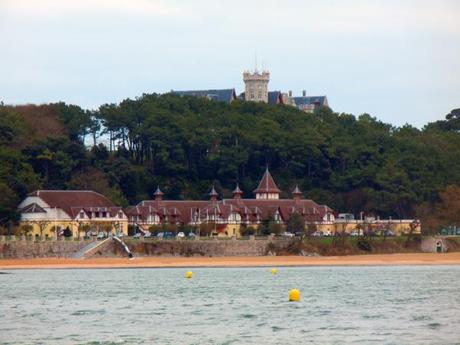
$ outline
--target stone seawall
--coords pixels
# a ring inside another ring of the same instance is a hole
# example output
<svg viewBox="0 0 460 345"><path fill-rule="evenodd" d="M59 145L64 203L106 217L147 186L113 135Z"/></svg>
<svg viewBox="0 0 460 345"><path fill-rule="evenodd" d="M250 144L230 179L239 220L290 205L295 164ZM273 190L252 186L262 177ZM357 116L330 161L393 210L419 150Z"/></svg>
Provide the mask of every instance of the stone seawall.
<svg viewBox="0 0 460 345"><path fill-rule="evenodd" d="M37 242L22 240L16 241L4 241L0 242L0 258L5 259L35 258L58 257L66 258L71 257L79 250L88 244L91 241L39 241Z"/></svg>
<svg viewBox="0 0 460 345"><path fill-rule="evenodd" d="M184 240L180 241L172 240L151 241L133 240L127 240L126 243L135 256L205 256L209 257L224 256L256 256L271 255L272 248L282 248L287 246L290 240L274 239L264 239L262 240ZM21 240L14 241L0 241L0 258L7 259L59 257L66 258L71 257L81 249L92 241L41 241L37 242ZM105 245L96 249L90 256L94 258L101 257L123 257L127 255L121 246L114 242L110 242Z"/></svg>
<svg viewBox="0 0 460 345"><path fill-rule="evenodd" d="M182 241L169 240L157 241L128 241L127 244L130 250L137 256L205 256L209 257L224 256L258 256L269 255L274 244L279 248L286 247L290 240L276 240L264 239L262 240L204 240ZM108 255L126 255L120 246L114 246L106 251ZM105 256L106 253L101 253L101 256Z"/></svg>

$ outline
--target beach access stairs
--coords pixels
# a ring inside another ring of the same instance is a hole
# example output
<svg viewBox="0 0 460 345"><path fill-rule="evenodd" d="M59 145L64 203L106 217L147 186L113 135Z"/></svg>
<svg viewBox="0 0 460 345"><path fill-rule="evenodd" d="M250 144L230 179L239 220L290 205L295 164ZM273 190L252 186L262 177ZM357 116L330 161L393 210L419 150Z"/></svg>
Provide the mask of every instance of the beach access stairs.
<svg viewBox="0 0 460 345"><path fill-rule="evenodd" d="M72 257L78 259L85 259L90 257L103 247L112 242L112 239L113 238L109 237L101 241L94 241L85 246L75 253Z"/></svg>

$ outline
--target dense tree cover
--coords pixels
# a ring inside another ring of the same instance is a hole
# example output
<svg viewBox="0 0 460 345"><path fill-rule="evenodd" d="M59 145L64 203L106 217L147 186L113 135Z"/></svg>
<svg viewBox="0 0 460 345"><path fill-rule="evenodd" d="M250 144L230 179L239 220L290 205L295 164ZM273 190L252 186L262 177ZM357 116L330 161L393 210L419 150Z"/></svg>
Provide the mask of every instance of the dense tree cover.
<svg viewBox="0 0 460 345"><path fill-rule="evenodd" d="M38 106L0 106L0 223L16 217L15 206L26 193L38 188L84 188L99 191L121 205L133 204L150 197L158 184L169 198L206 198L212 182L222 196L229 197L237 181L247 197L251 196L267 164L285 197L291 197L290 193L297 183L306 196L342 212L375 214L384 217L413 217L419 209L439 201L439 193L449 185L460 184L460 110L454 110L443 120L429 124L421 130L410 126L394 127L365 114L358 117L348 114L338 114L327 108L320 108L315 114L307 114L290 107L235 101L231 105L197 98L150 94L134 100L128 99L118 104L105 104L96 111L85 110L77 106L61 103Z"/></svg>

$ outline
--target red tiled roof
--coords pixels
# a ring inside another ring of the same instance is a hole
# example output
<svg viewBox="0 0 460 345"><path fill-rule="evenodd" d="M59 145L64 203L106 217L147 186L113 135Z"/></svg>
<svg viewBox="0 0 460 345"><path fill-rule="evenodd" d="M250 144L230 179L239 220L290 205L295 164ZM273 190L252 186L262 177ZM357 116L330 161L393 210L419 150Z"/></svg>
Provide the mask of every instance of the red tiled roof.
<svg viewBox="0 0 460 345"><path fill-rule="evenodd" d="M60 208L71 217L75 217L76 213L77 212L82 209L97 208L106 208L106 211L110 211L109 208L111 209L115 208L120 209L114 205L111 201L101 194L92 191L82 190L38 190L28 195L30 196L35 196L40 198L52 208Z"/></svg>
<svg viewBox="0 0 460 345"><path fill-rule="evenodd" d="M280 193L281 191L277 186L275 182L268 169L269 168L267 168L257 188L252 192L255 193Z"/></svg>
<svg viewBox="0 0 460 345"><path fill-rule="evenodd" d="M200 216L200 218L215 214L225 219L233 212L238 212L244 219L252 221L260 220L271 216L278 211L285 222L294 213L298 213L304 217L306 221L320 221L327 212L333 212L329 207L316 204L313 200L303 199L298 200L290 199L224 199L216 203L205 200L149 200L143 201L137 206L130 206L124 210L127 216L134 215L140 215L142 219L147 219L148 214L153 213L159 214L161 218L170 217L175 217L174 220L186 224L191 222L195 214Z"/></svg>
<svg viewBox="0 0 460 345"><path fill-rule="evenodd" d="M186 224L192 222L192 214L197 211L205 207L210 204L210 201L204 200L144 200L137 206L140 207L150 206L157 210L161 218L171 215L173 216L177 215L180 219L180 221ZM126 210L127 216L130 212L130 210Z"/></svg>
<svg viewBox="0 0 460 345"><path fill-rule="evenodd" d="M139 216L143 219L147 219L149 215L159 214L159 211L155 208L151 206L128 206L124 211L127 216Z"/></svg>

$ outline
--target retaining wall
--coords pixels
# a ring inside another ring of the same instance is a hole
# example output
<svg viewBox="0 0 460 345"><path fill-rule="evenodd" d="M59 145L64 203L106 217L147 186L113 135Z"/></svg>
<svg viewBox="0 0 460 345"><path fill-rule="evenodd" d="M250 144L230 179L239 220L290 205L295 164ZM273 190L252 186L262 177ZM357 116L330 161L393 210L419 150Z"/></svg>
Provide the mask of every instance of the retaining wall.
<svg viewBox="0 0 460 345"><path fill-rule="evenodd" d="M39 242L22 240L12 241L3 241L0 242L0 258L6 259L27 258L63 257L62 258L71 257L79 250L88 244L91 241L37 241Z"/></svg>
<svg viewBox="0 0 460 345"><path fill-rule="evenodd" d="M271 243L275 243L277 248L287 246L290 240L275 239L265 239L261 240L157 240L153 241L133 240L128 240L126 243L135 256L206 256L210 257L217 256L256 256L271 255L270 251L272 247ZM77 252L92 241L41 241L37 242L21 240L11 241L2 240L0 243L0 258L33 258L60 257L64 258L71 257ZM96 248L91 253L90 257L123 257L127 255L123 248L118 244L112 241L108 241L105 245Z"/></svg>

